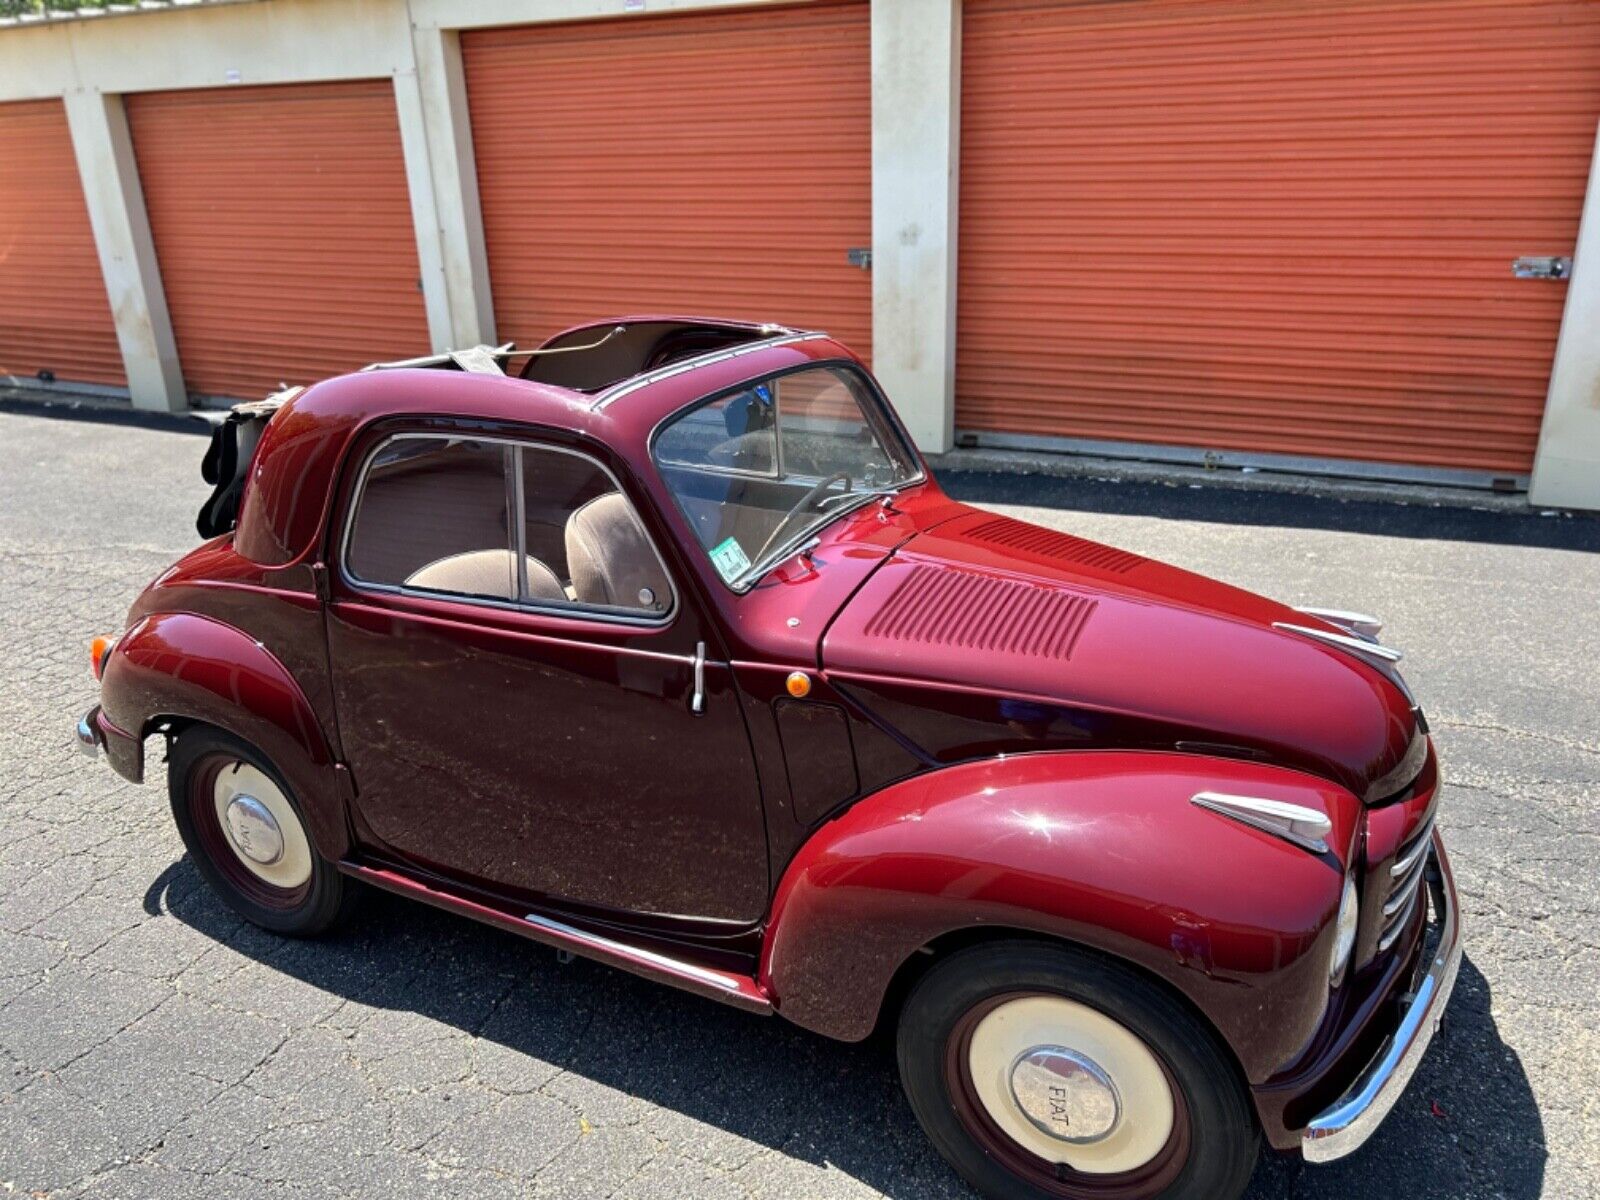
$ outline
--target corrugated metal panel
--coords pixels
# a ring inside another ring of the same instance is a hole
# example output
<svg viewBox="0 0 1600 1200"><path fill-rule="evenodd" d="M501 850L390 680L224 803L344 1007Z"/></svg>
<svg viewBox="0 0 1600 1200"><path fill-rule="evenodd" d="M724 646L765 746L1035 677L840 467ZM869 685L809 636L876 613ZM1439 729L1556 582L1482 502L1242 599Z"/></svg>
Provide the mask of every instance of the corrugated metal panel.
<svg viewBox="0 0 1600 1200"><path fill-rule="evenodd" d="M1566 284L1512 278L1515 256L1572 254L1600 109L1600 6L1588 3L1063 3L1034 0L967 0L964 22L956 423L962 428L1522 472L1532 464Z"/></svg>
<svg viewBox="0 0 1600 1200"><path fill-rule="evenodd" d="M678 15L467 32L462 43L498 337L528 344L578 321L624 312L690 312L779 321L830 331L864 355L871 349L871 274L846 262L849 248L871 246L869 7L859 2L727 13Z"/></svg>
<svg viewBox="0 0 1600 1200"><path fill-rule="evenodd" d="M186 387L195 394L252 398L283 383L307 383L372 362L428 353L430 346L421 292L416 244L392 85L387 79L130 95L126 105Z"/></svg>
<svg viewBox="0 0 1600 1200"><path fill-rule="evenodd" d="M62 102L54 99L0 105L0 375L34 376L41 370L51 371L59 380L125 386L124 370Z"/></svg>

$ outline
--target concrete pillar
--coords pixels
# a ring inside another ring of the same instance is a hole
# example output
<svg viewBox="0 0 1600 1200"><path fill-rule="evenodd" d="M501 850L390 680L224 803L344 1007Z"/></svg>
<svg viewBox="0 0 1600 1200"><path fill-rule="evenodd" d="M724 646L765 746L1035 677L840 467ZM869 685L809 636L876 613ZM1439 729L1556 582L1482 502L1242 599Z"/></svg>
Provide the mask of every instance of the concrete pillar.
<svg viewBox="0 0 1600 1200"><path fill-rule="evenodd" d="M84 194L134 407L157 411L185 411L188 403L121 95L67 90L63 99Z"/></svg>
<svg viewBox="0 0 1600 1200"><path fill-rule="evenodd" d="M1530 503L1537 505L1600 510L1600 341L1595 332L1600 329L1600 177L1594 167L1600 163L1600 144L1597 140L1556 352L1530 487Z"/></svg>
<svg viewBox="0 0 1600 1200"><path fill-rule="evenodd" d="M435 351L493 342L495 329L458 32L433 28L412 29L416 71L396 74L395 89L431 337Z"/></svg>
<svg viewBox="0 0 1600 1200"><path fill-rule="evenodd" d="M873 263L873 368L922 450L938 454L951 448L954 436L954 384L959 137L961 1L957 0L871 0Z"/></svg>

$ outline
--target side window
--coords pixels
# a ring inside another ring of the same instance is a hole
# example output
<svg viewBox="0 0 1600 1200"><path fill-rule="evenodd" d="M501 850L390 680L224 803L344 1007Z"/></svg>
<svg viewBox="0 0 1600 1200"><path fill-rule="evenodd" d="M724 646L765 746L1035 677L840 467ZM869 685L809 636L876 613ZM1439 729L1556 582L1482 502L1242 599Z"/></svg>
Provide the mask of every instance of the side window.
<svg viewBox="0 0 1600 1200"><path fill-rule="evenodd" d="M370 460L354 512L346 549L345 569L357 581L384 586L552 607L616 610L633 616L662 617L671 609L673 588L631 504L601 466L584 456L550 448L479 440L402 435L385 444Z"/></svg>

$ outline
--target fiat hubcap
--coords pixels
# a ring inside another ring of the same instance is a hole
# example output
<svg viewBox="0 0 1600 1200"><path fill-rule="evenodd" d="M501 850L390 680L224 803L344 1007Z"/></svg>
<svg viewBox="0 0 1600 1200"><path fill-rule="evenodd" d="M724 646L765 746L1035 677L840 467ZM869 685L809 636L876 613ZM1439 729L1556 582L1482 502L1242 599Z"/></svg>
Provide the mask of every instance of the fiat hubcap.
<svg viewBox="0 0 1600 1200"><path fill-rule="evenodd" d="M268 808L253 796L241 794L230 799L226 812L226 826L234 847L247 859L264 866L278 862L282 858L284 847L282 833Z"/></svg>
<svg viewBox="0 0 1600 1200"><path fill-rule="evenodd" d="M212 801L217 820L226 835L226 846L249 873L272 887L291 890L304 886L312 876L312 857L309 842L292 804L269 776L249 763L236 760L218 772L212 786Z"/></svg>
<svg viewBox="0 0 1600 1200"><path fill-rule="evenodd" d="M1153 1052L1130 1030L1101 1011L1057 995L1035 994L1005 1000L983 1015L973 1028L967 1048L967 1066L974 1094L987 1116L1007 1138L1037 1158L1087 1174L1114 1174L1136 1170L1154 1160L1167 1145L1175 1124L1175 1104L1167 1076Z"/></svg>
<svg viewBox="0 0 1600 1200"><path fill-rule="evenodd" d="M1038 1046L1024 1052L1012 1067L1009 1083L1012 1096L1023 1115L1045 1134L1069 1143L1083 1144L1098 1141L1111 1133L1120 1117L1121 1103L1111 1079L1094 1061L1068 1048L1057 1046Z"/></svg>

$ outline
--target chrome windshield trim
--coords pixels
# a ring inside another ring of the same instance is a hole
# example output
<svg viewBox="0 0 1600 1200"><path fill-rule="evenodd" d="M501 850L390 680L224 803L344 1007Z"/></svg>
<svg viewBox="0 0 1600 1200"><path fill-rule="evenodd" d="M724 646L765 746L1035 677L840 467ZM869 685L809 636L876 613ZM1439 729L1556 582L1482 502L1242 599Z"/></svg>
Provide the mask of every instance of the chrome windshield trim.
<svg viewBox="0 0 1600 1200"><path fill-rule="evenodd" d="M1191 796L1192 804L1267 833L1315 854L1327 853L1329 847L1325 839L1332 829L1331 820L1321 811L1290 803L1262 798L1204 791Z"/></svg>
<svg viewBox="0 0 1600 1200"><path fill-rule="evenodd" d="M1442 841L1435 832L1430 839L1439 878L1430 882L1430 891L1440 924L1440 936L1426 974L1406 1006L1398 1027L1344 1097L1309 1122L1300 1142L1303 1156L1308 1163L1326 1163L1351 1153L1365 1143L1395 1105L1419 1065L1442 1018L1457 978L1463 953L1458 897Z"/></svg>
<svg viewBox="0 0 1600 1200"><path fill-rule="evenodd" d="M1273 628L1307 637L1371 660L1376 660L1385 665L1396 663L1403 659L1403 652L1368 639L1351 635L1346 635L1285 622L1273 622Z"/></svg>
<svg viewBox="0 0 1600 1200"><path fill-rule="evenodd" d="M599 394L590 406L590 411L600 411L613 402L635 391L657 382L707 366L734 359L763 350L817 340L826 340L829 335L819 332L798 332L782 329L780 335L709 352L682 360L643 374L637 375L613 385Z"/></svg>

